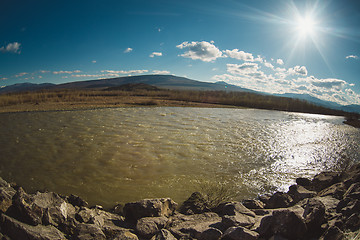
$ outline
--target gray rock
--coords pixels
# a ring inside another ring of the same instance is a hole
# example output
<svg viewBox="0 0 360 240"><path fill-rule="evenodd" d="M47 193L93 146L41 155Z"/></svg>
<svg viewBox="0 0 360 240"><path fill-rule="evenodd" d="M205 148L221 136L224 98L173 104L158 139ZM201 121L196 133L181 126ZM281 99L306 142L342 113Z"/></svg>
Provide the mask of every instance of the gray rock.
<svg viewBox="0 0 360 240"><path fill-rule="evenodd" d="M162 198L160 199L146 199L136 202L129 203L125 204L123 211L124 211L125 219L129 221L134 222L139 219L145 217L159 217L163 216L167 217L171 216L174 212L176 208L177 204L172 200L169 198Z"/></svg>
<svg viewBox="0 0 360 240"><path fill-rule="evenodd" d="M296 184L300 186L302 186L308 189L309 189L309 186L311 186L312 182L310 179L306 178L303 178L301 177L296 179Z"/></svg>
<svg viewBox="0 0 360 240"><path fill-rule="evenodd" d="M307 199L304 205L303 204L304 211L303 215L308 230L309 236L314 237L320 237L323 233L322 224L325 223L325 205L320 201L316 199L310 198L312 199Z"/></svg>
<svg viewBox="0 0 360 240"><path fill-rule="evenodd" d="M340 181L340 174L335 172L323 172L318 174L313 178L312 182L312 186L313 186L315 191L319 192L324 189Z"/></svg>
<svg viewBox="0 0 360 240"><path fill-rule="evenodd" d="M106 240L106 237L100 227L94 224L87 224L81 223L83 224L78 224L78 225L75 231L74 237L78 240Z"/></svg>
<svg viewBox="0 0 360 240"><path fill-rule="evenodd" d="M341 200L337 206L336 209L337 212L342 214L343 215L348 217L354 213L359 213L360 211L360 200L351 198L346 198L342 200Z"/></svg>
<svg viewBox="0 0 360 240"><path fill-rule="evenodd" d="M235 213L237 214L230 216L228 215L224 215L222 218L222 223L223 225L226 229L231 227L238 226L250 228L251 227L255 224L255 217L239 213Z"/></svg>
<svg viewBox="0 0 360 240"><path fill-rule="evenodd" d="M87 207L88 205L88 203L84 200L78 196L71 194L70 196L66 197L66 201L73 205L74 206L83 207Z"/></svg>
<svg viewBox="0 0 360 240"><path fill-rule="evenodd" d="M319 239L320 240L343 240L345 236L343 232L337 227L335 226L333 226L328 229L327 230Z"/></svg>
<svg viewBox="0 0 360 240"><path fill-rule="evenodd" d="M203 195L199 192L194 192L181 206L179 210L180 213L185 214L199 214L205 212L209 212L210 210L208 206L208 202Z"/></svg>
<svg viewBox="0 0 360 240"><path fill-rule="evenodd" d="M171 223L170 223L168 228L173 235L178 238L189 236L198 239L202 233L211 228L220 224L222 219L218 214L211 212L207 212L207 213L188 215L179 214L175 215L170 219Z"/></svg>
<svg viewBox="0 0 360 240"><path fill-rule="evenodd" d="M66 239L63 233L62 233L57 229L53 226L45 226L41 225L33 226L23 223L15 219L5 215L1 213L0 220L0 227L3 233L10 237L11 239L32 240L41 240Z"/></svg>
<svg viewBox="0 0 360 240"><path fill-rule="evenodd" d="M272 215L268 215L262 218L258 231L261 237L268 238L274 235L279 235L290 240L302 239L305 236L307 229L303 218L294 212L288 209L281 209L273 211Z"/></svg>
<svg viewBox="0 0 360 240"><path fill-rule="evenodd" d="M289 187L289 189L288 193L292 198L294 202L295 203L296 203L306 198L310 198L316 196L316 192L307 190L305 187L298 185L293 185Z"/></svg>
<svg viewBox="0 0 360 240"><path fill-rule="evenodd" d="M0 211L5 213L9 208L12 204L12 199L16 192L10 185L1 178L0 179Z"/></svg>
<svg viewBox="0 0 360 240"><path fill-rule="evenodd" d="M247 200L242 201L242 203L246 208L251 209L264 209L265 206L263 202L259 200L251 199Z"/></svg>
<svg viewBox="0 0 360 240"><path fill-rule="evenodd" d="M343 196L343 198L347 198L350 194L357 192L360 192L360 183L358 182L356 183L354 183L351 185L350 186L346 191Z"/></svg>
<svg viewBox="0 0 360 240"><path fill-rule="evenodd" d="M221 239L224 240L254 240L258 239L259 235L257 232L251 231L245 228L241 227L232 227L228 229L227 229Z"/></svg>
<svg viewBox="0 0 360 240"><path fill-rule="evenodd" d="M165 227L168 221L168 218L166 217L146 217L138 220L136 226L136 232L140 235L144 237L149 238L153 236L157 233L163 228Z"/></svg>
<svg viewBox="0 0 360 240"><path fill-rule="evenodd" d="M231 216L235 216L237 213L247 215L253 217L255 217L255 213L249 209L245 207L242 203L238 202L230 202L226 203L220 204L216 210L216 212L220 215L224 216L225 215Z"/></svg>
<svg viewBox="0 0 360 240"><path fill-rule="evenodd" d="M293 200L291 196L289 194L280 192L277 192L273 194L267 202L266 206L265 207L269 209L282 208L286 208L292 205Z"/></svg>
<svg viewBox="0 0 360 240"><path fill-rule="evenodd" d="M334 184L329 187L324 189L318 193L318 196L322 197L329 196L329 195L335 198L340 200L342 199L345 192L346 192L346 188L344 183L342 182Z"/></svg>
<svg viewBox="0 0 360 240"><path fill-rule="evenodd" d="M161 231L152 237L151 240L177 240L171 233L171 232L165 229L161 229Z"/></svg>
<svg viewBox="0 0 360 240"><path fill-rule="evenodd" d="M139 240L137 236L131 232L129 231L125 231L118 234L118 235L111 239L114 240Z"/></svg>
<svg viewBox="0 0 360 240"><path fill-rule="evenodd" d="M199 238L199 240L219 240L222 235L222 232L218 229L214 228L210 228L208 229L201 233L201 234Z"/></svg>

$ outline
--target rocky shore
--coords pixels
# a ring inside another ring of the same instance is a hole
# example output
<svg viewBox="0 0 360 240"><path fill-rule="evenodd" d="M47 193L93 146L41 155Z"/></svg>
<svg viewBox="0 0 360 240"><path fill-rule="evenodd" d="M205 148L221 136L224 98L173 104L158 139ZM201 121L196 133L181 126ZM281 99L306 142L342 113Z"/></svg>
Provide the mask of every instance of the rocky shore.
<svg viewBox="0 0 360 240"><path fill-rule="evenodd" d="M256 199L245 200L241 202L228 202L222 203L215 207L211 207L201 193L194 193L180 206L169 198L153 199L148 199L116 206L112 210L106 211L100 206L89 207L86 201L74 195L68 196L62 196L53 192L37 192L33 194L26 193L21 187L15 184L11 184L0 178L0 239L37 239L75 239L79 240L92 239L100 240L104 239L125 240L174 240L179 239L220 240L236 240L269 239L273 240L320 239L329 240L346 239L355 239L359 238L360 218L360 163L342 172L324 172L317 175L311 180L303 178L296 179L296 184L291 186L288 192L277 192L271 195L260 196Z"/></svg>

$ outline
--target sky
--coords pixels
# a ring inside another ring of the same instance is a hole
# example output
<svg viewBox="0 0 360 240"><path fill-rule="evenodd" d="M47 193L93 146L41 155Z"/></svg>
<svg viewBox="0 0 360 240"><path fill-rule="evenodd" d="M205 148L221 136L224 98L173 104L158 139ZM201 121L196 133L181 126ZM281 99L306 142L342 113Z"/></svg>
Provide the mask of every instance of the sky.
<svg viewBox="0 0 360 240"><path fill-rule="evenodd" d="M222 81L249 89L270 93L285 93L308 94L317 98L342 104L360 104L360 1L356 0L240 0L128 0L113 1L107 0L61 0L22 0L0 0L0 87L24 82L41 83L57 83L148 74L169 74L207 82Z"/></svg>

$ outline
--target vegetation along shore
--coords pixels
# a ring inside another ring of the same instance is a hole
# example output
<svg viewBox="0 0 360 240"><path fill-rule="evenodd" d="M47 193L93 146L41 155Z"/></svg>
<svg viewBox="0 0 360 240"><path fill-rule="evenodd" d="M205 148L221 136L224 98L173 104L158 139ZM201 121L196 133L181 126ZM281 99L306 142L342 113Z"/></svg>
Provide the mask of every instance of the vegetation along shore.
<svg viewBox="0 0 360 240"><path fill-rule="evenodd" d="M260 196L256 199L248 199L241 202L231 201L224 195L224 191L206 192L195 192L180 206L169 198L153 199L146 199L121 205L114 206L111 210L105 210L100 206L88 206L87 202L76 195L62 196L53 192L47 192L26 193L23 188L0 178L0 239L76 239L80 240L97 239L165 240L188 239L210 240L265 239L299 240L306 239L358 239L360 224L360 164L356 164L344 171L340 172L323 172L315 176L312 180L304 178L298 178L295 185L290 186L288 192L277 192L271 195Z"/></svg>

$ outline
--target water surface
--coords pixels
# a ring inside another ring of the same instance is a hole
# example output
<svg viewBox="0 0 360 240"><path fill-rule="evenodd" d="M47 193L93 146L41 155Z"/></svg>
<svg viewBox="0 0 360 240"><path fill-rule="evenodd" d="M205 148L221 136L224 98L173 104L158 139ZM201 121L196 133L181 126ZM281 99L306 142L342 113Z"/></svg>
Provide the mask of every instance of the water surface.
<svg viewBox="0 0 360 240"><path fill-rule="evenodd" d="M359 159L360 133L358 129L342 124L343 118L330 116L247 109L197 108L180 108L159 107L155 108L126 108L71 111L0 114L0 176L9 181L14 181L29 191L44 189L65 194L77 194L94 204L100 204L109 207L118 202L126 202L155 197L170 197L179 202L185 200L190 194L206 185L224 184L235 188L239 198L250 198L262 193L277 190L286 190L299 176L310 177L319 172L337 166L350 159Z"/></svg>

